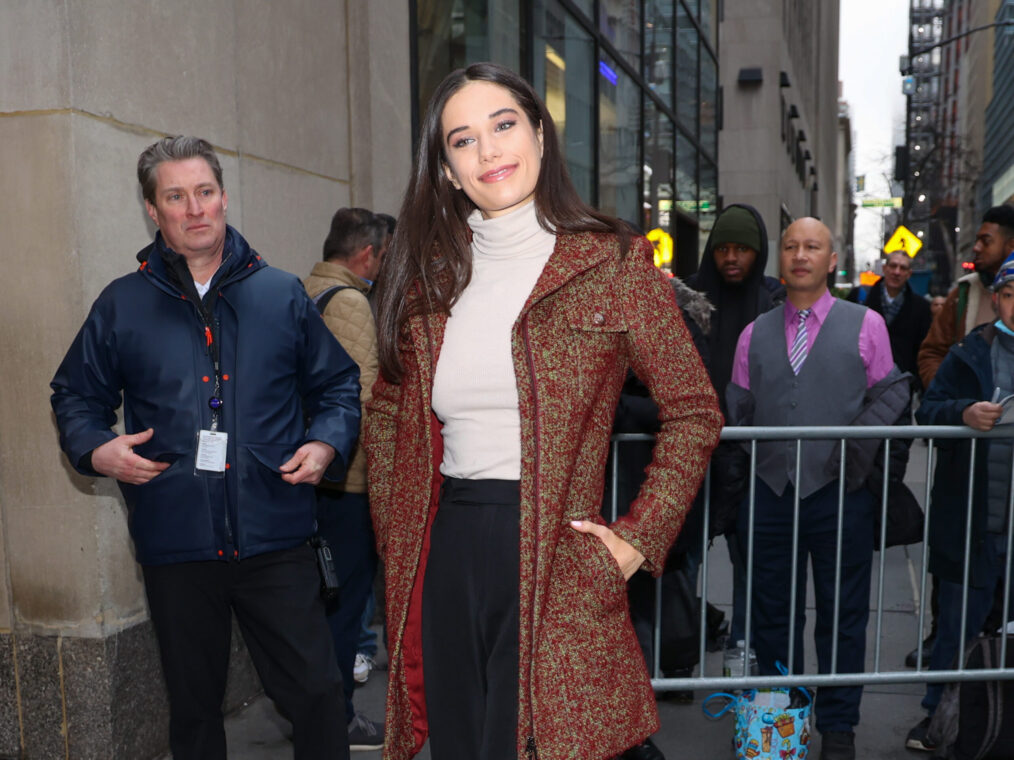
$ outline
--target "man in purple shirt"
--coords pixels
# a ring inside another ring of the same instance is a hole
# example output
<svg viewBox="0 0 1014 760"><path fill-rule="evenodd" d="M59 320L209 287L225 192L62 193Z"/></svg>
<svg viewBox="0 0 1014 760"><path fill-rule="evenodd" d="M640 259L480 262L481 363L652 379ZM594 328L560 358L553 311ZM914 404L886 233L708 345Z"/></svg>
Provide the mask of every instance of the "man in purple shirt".
<svg viewBox="0 0 1014 760"><path fill-rule="evenodd" d="M730 424L766 426L836 426L862 424L892 424L908 404L908 380L894 366L886 324L879 313L832 297L826 283L837 262L829 229L817 219L803 218L790 225L780 241L780 263L787 294L786 303L762 315L744 329L738 341L727 398ZM799 501L798 561L793 670L802 670L807 558L812 565L816 605L815 641L820 673L831 672L835 596L840 593L836 672L863 672L874 532L874 495L864 486L879 441L849 448L843 518L841 584L835 585L838 534L839 446L837 441L806 441L800 450L800 470L796 472L796 441L767 441L757 445L756 491L753 525L752 636L762 674L777 674L775 662L788 663L793 524L796 497ZM822 760L854 760L854 728L858 723L862 687L820 688L815 707L816 726L822 735ZM737 534L745 547L750 526L748 502L740 509Z"/></svg>

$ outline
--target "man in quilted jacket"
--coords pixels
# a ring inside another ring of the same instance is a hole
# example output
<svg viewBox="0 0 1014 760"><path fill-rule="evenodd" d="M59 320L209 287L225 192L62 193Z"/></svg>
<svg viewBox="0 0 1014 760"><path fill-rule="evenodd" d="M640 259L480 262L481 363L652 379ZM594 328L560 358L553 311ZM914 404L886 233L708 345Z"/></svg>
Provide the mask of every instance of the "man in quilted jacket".
<svg viewBox="0 0 1014 760"><path fill-rule="evenodd" d="M345 481L321 484L317 490L317 530L332 547L341 584L340 597L328 604L327 613L344 688L350 748L354 750L380 749L383 743L383 724L371 721L356 713L353 706L354 668L363 612L371 592L378 561L370 515L367 491L366 459L361 447L356 446ZM378 368L376 331L372 311L367 296L377 275L388 237L387 222L364 208L340 208L334 215L323 248L323 261L316 263L304 284L318 307L328 328L359 367L362 406L370 399Z"/></svg>

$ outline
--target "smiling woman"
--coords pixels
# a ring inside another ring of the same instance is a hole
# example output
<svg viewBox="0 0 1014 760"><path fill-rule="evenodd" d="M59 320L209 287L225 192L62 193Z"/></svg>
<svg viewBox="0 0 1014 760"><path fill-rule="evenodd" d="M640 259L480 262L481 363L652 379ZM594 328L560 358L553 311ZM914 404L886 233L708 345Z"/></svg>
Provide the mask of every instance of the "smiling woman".
<svg viewBox="0 0 1014 760"><path fill-rule="evenodd" d="M477 64L450 74L436 90L423 122L416 161L396 232L380 274L378 333L382 369L364 418L363 443L368 455L371 512L386 571L391 648L385 758L411 758L429 735L433 760L515 760L518 756L604 760L643 741L659 727L653 695L625 602L624 581L641 568L658 574L697 489L721 425L715 396L677 308L671 287L652 262L653 246L622 223L583 204L568 177L552 118L528 82L496 64ZM649 388L660 409L661 431L641 494L626 517L606 527L599 516L612 416L629 366Z"/></svg>
<svg viewBox="0 0 1014 760"><path fill-rule="evenodd" d="M538 179L542 155L542 127L529 122L508 90L493 83L477 81L468 83L448 100L441 119L447 158L445 168L448 178L457 190L463 190L476 205L484 218L492 218L507 213L533 200Z"/></svg>

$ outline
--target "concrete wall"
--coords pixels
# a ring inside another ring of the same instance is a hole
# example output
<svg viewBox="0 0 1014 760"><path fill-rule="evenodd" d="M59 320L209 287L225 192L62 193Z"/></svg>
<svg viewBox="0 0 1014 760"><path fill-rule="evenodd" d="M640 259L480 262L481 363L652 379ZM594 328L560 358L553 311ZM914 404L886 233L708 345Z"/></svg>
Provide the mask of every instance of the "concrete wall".
<svg viewBox="0 0 1014 760"><path fill-rule="evenodd" d="M112 483L74 475L61 455L48 399L48 382L97 294L108 281L135 268L134 253L150 241L153 229L145 214L134 174L138 152L163 134L184 133L203 135L219 148L230 198L229 219L270 263L303 275L317 258L334 209L351 203L396 212L411 163L407 1L311 0L296 4L263 0L88 0L36 0L0 3L0 231L0 355L5 357L0 385L0 757L147 757L165 748L165 714L154 644L120 498ZM232 698L256 688L256 680L239 673Z"/></svg>

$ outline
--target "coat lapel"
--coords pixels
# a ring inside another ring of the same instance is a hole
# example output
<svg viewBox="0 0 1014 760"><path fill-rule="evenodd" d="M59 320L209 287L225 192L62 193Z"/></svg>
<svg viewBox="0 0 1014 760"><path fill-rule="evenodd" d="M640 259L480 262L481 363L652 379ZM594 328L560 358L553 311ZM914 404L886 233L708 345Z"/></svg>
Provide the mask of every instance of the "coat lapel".
<svg viewBox="0 0 1014 760"><path fill-rule="evenodd" d="M541 274L519 315L519 321L539 301L557 290L577 276L605 260L618 255L619 249L614 235L603 233L566 233L558 235L554 249Z"/></svg>

